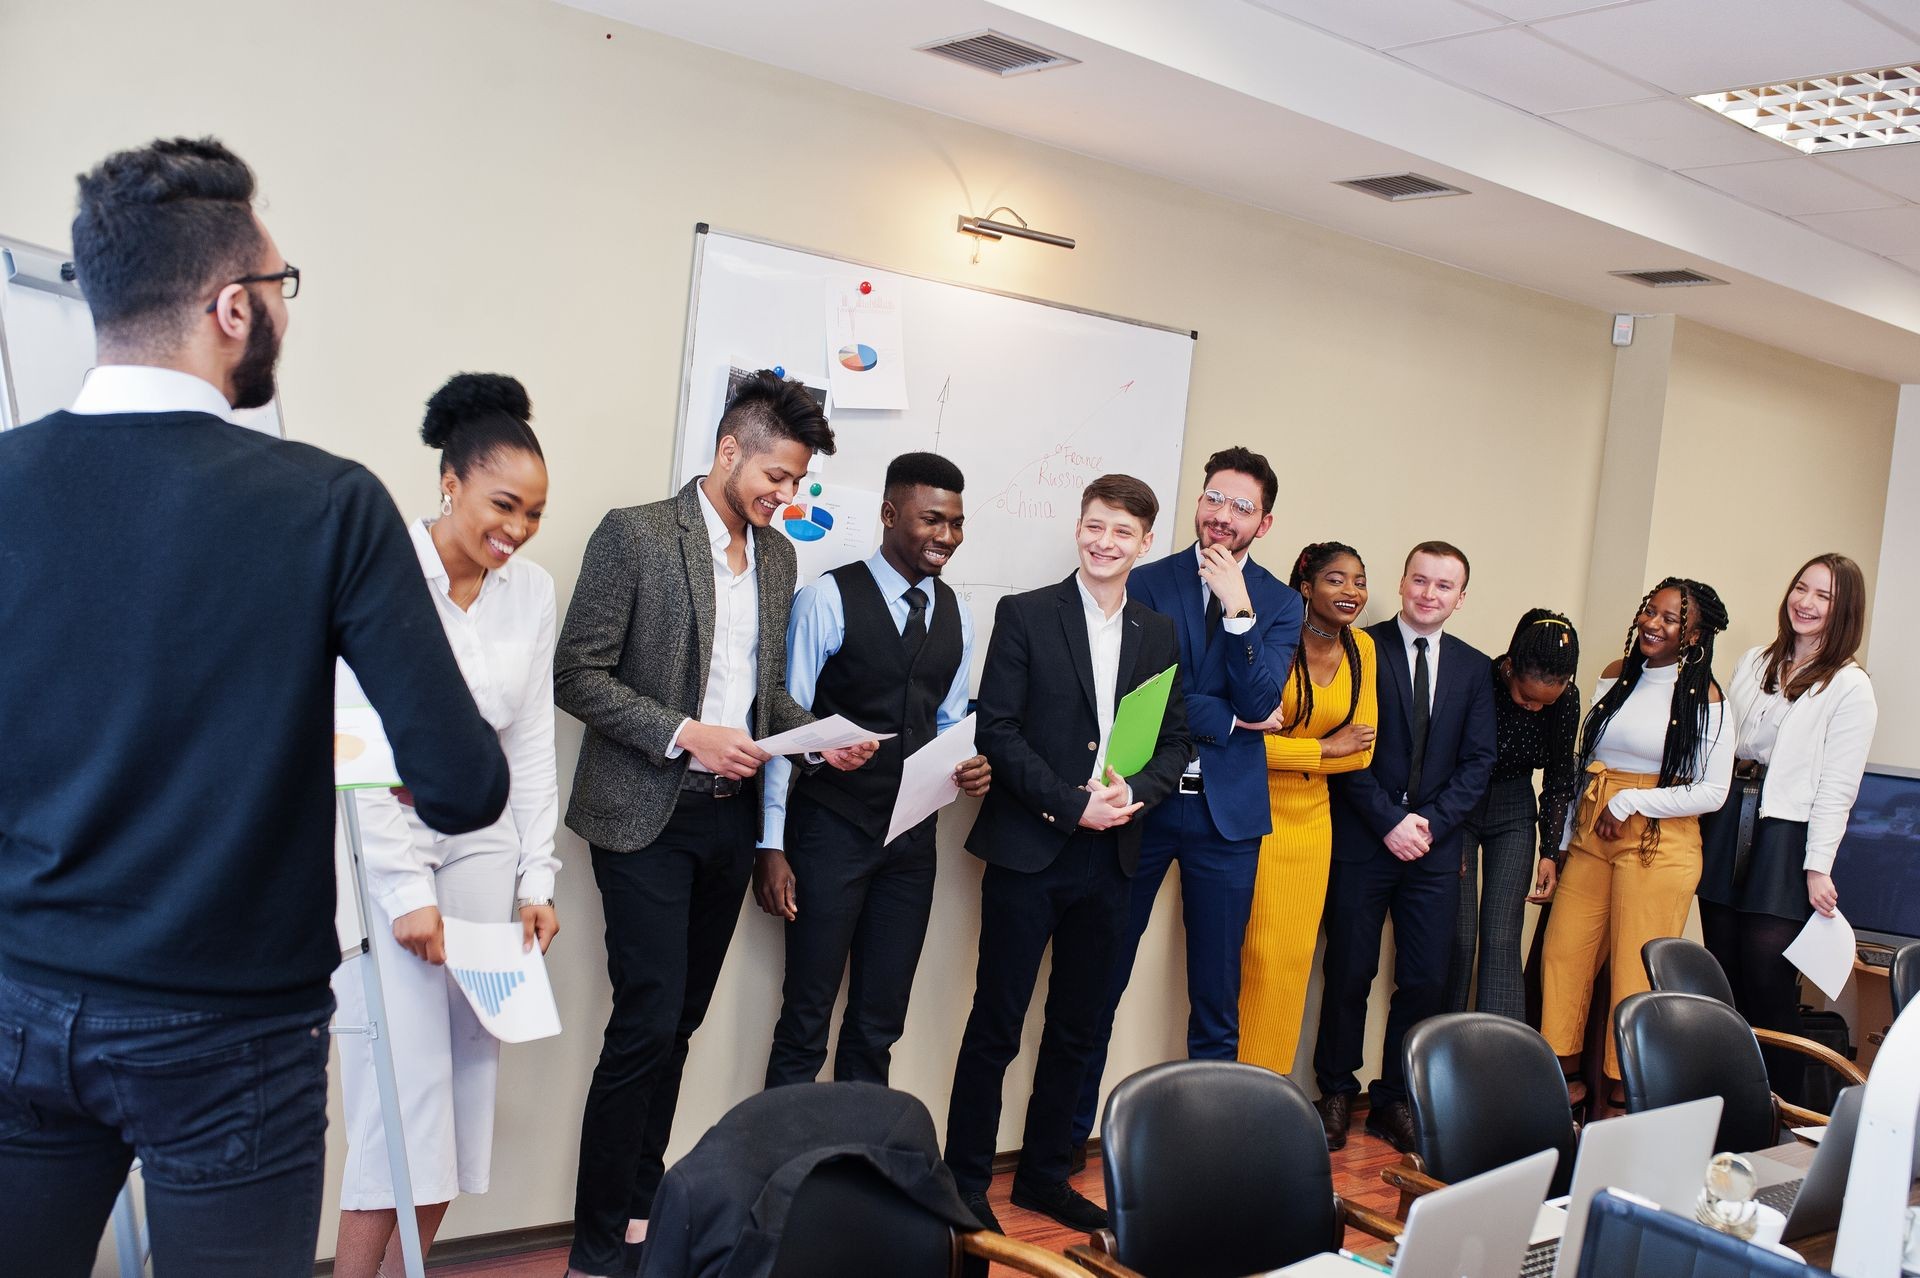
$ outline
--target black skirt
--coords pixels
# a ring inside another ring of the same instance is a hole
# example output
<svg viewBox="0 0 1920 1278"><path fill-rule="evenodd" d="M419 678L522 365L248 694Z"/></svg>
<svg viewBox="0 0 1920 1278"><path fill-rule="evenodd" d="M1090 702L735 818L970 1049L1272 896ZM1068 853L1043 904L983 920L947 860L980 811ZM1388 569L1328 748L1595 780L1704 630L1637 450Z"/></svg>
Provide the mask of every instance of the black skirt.
<svg viewBox="0 0 1920 1278"><path fill-rule="evenodd" d="M1811 916L1804 866L1808 829L1807 822L1757 817L1759 782L1735 778L1727 801L1718 812L1700 817L1704 869L1696 892L1701 901L1732 907L1739 911L1803 922ZM1742 802L1750 804L1750 844L1742 849Z"/></svg>

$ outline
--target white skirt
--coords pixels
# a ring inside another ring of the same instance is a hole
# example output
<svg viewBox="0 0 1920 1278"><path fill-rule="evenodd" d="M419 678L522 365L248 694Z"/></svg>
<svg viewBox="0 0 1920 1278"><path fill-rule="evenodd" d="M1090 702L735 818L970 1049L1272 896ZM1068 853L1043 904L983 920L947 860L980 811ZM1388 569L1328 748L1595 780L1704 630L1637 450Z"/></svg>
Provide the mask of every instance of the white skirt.
<svg viewBox="0 0 1920 1278"><path fill-rule="evenodd" d="M414 1205L450 1202L458 1193L483 1194L489 1187L499 1042L483 1028L446 969L414 957L393 940L392 921L377 902L369 901L369 941L378 952L387 1017L381 1031L391 1042ZM408 810L416 838L438 839L432 850L443 860L433 877L442 916L477 922L510 921L519 850L510 820L484 830L449 838L435 836ZM347 1145L341 1201L342 1210L392 1210L396 1206L371 1047L365 1035L338 1035ZM367 1019L362 962L349 960L332 976L339 1024L361 1026Z"/></svg>

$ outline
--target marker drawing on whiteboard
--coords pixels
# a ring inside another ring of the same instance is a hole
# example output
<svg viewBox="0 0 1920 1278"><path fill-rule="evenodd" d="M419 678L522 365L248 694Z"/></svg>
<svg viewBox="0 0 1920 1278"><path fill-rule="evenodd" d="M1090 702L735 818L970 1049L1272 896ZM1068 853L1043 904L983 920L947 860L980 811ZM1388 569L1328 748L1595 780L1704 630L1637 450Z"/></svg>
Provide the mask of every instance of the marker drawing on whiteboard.
<svg viewBox="0 0 1920 1278"><path fill-rule="evenodd" d="M1033 471L1032 488L1051 490L1067 489L1076 494L1100 473L1104 455L1069 447L1071 441L1119 399L1130 392L1135 383L1131 378L1087 415L1048 451L1019 467L1002 487L985 502L986 509L1002 511L1016 518L1052 518L1055 510L1048 493L1033 493L1021 484L1022 477Z"/></svg>
<svg viewBox="0 0 1920 1278"><path fill-rule="evenodd" d="M933 453L940 454L940 438L944 415L944 409L949 397L952 379L950 373L944 382L942 388L937 397L940 408L936 418L936 428L933 447Z"/></svg>

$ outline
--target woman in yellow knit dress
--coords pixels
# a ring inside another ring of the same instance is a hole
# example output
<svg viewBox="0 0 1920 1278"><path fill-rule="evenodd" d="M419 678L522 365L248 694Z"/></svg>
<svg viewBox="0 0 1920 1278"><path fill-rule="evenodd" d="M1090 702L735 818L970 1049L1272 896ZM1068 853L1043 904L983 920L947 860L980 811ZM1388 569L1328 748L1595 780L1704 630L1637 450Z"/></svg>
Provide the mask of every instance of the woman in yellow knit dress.
<svg viewBox="0 0 1920 1278"><path fill-rule="evenodd" d="M1306 606L1301 641L1278 713L1265 724L1244 726L1265 730L1272 831L1260 844L1253 906L1242 949L1239 1059L1288 1074L1293 1067L1329 875L1331 836L1327 775L1362 769L1370 765L1377 716L1375 659L1371 638L1354 626L1367 602L1365 566L1353 548L1331 541L1307 546L1295 561L1289 585L1301 591Z"/></svg>

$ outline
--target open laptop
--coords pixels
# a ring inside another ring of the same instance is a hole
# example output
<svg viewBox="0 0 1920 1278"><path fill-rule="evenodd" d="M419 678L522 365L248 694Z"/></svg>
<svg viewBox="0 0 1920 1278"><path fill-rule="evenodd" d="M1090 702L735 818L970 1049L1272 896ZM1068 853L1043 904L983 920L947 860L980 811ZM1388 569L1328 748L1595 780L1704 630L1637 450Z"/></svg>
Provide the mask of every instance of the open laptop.
<svg viewBox="0 0 1920 1278"><path fill-rule="evenodd" d="M1831 1116L1818 1144L1810 1149L1796 1142L1749 1155L1757 1176L1757 1200L1787 1215L1782 1239L1787 1241L1838 1229L1865 1088L1853 1085L1839 1092ZM1920 1139L1916 1140L1916 1153L1920 1155Z"/></svg>
<svg viewBox="0 0 1920 1278"><path fill-rule="evenodd" d="M1410 1209L1391 1271L1396 1278L1481 1278L1518 1272L1539 1205L1551 1181L1559 1158L1557 1151L1547 1150L1416 1198Z"/></svg>
<svg viewBox="0 0 1920 1278"><path fill-rule="evenodd" d="M1657 1203L1664 1210L1690 1215L1702 1185L1722 1112L1723 1100L1716 1096L1586 1124L1581 1134L1571 1184L1557 1239L1545 1238L1528 1247L1520 1273L1523 1278L1576 1278L1588 1209L1595 1194L1606 1187L1620 1188ZM1544 1207L1538 1214L1548 1218L1553 1209Z"/></svg>

